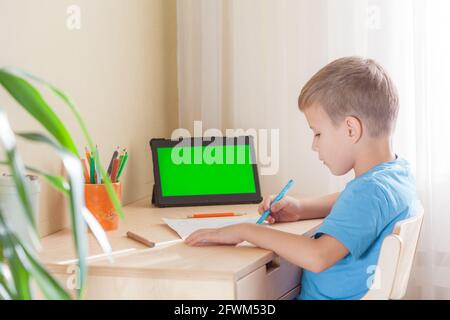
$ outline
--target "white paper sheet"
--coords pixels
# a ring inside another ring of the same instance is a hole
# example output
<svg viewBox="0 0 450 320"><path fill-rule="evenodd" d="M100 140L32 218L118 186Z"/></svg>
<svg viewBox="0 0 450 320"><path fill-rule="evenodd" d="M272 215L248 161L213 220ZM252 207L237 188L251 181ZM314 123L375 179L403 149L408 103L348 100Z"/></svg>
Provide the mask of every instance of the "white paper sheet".
<svg viewBox="0 0 450 320"><path fill-rule="evenodd" d="M259 217L222 217L218 218L200 218L178 219L173 219L163 218L164 222L175 231L177 232L180 237L184 240L193 232L200 229L211 228L218 228L230 225L241 223L256 223Z"/></svg>

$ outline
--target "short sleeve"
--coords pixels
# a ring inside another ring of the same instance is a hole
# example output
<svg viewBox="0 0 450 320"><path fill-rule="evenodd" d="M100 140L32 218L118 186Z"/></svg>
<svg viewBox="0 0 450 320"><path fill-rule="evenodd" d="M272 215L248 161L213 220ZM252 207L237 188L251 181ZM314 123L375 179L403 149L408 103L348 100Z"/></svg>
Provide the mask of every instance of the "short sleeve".
<svg viewBox="0 0 450 320"><path fill-rule="evenodd" d="M330 213L316 233L316 237L322 234L326 234L333 237L339 241L347 248L354 259L360 258L379 236L385 226L383 219L383 212L387 212L388 208L388 203L385 195L381 187L372 182L359 182L359 183L349 186L342 192L336 201Z"/></svg>

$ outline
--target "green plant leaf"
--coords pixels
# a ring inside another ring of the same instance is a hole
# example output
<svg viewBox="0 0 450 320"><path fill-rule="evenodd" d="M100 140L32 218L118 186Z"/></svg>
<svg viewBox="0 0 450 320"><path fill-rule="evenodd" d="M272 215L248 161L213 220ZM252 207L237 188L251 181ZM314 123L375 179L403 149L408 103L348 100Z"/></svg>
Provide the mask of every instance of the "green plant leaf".
<svg viewBox="0 0 450 320"><path fill-rule="evenodd" d="M0 145L3 145L6 152L7 162L10 168L11 172L17 191L25 212L25 220L28 221L29 231L30 237L34 247L39 249L39 243L33 209L30 200L30 194L25 179L25 167L16 151L16 142L14 134L9 124L7 117L2 108L0 108Z"/></svg>
<svg viewBox="0 0 450 320"><path fill-rule="evenodd" d="M47 299L70 300L71 298L70 296L61 286L41 265L33 254L23 246L21 246L24 254L28 260L28 269L44 295ZM15 242L18 247L20 245L15 237Z"/></svg>
<svg viewBox="0 0 450 320"><path fill-rule="evenodd" d="M42 134L36 133L17 133L18 136L30 141L42 143L49 145L54 149L62 160L64 166L69 176L69 183L71 192L69 194L70 218L74 236L76 252L79 259L80 277L80 283L79 298L83 297L86 281L86 274L87 270L86 261L87 251L86 228L83 216L82 209L84 202L83 176L82 169L79 159L52 140Z"/></svg>
<svg viewBox="0 0 450 320"><path fill-rule="evenodd" d="M38 133L17 133L18 136L31 141L44 143L53 147L57 152L63 161L65 167L69 175L69 200L71 211L72 226L74 227L74 233L78 239L84 234L79 231L85 229L84 221L86 221L103 250L111 257L112 250L108 240L104 231L96 220L85 206L84 197L84 180L80 160L65 150L55 142L43 135ZM86 262L84 258L87 251L87 246L86 241L84 237L82 242L75 241L79 259L80 275L80 297L83 297L86 279Z"/></svg>
<svg viewBox="0 0 450 320"><path fill-rule="evenodd" d="M30 172L34 173L45 178L49 184L59 191L67 195L70 191L70 187L68 183L62 176L52 175L30 166L25 166L26 170ZM8 162L4 161L0 161L0 165L9 165Z"/></svg>
<svg viewBox="0 0 450 320"><path fill-rule="evenodd" d="M27 270L22 263L16 251L18 249L14 243L10 239L8 230L6 222L3 218L1 210L0 211L0 240L4 248L3 252L4 258L8 261L9 269L11 273L14 284L15 299L24 300L29 300L32 298L32 294L30 286L30 278L29 274Z"/></svg>
<svg viewBox="0 0 450 320"><path fill-rule="evenodd" d="M24 79L10 71L9 69L2 68L0 71L0 83L17 102L42 125L46 128L51 135L63 146L78 157L79 156L77 148L71 136L62 122L53 110L43 98L37 89Z"/></svg>
<svg viewBox="0 0 450 320"><path fill-rule="evenodd" d="M82 211L83 212L83 216L89 227L93 233L102 249L106 253L111 253L112 249L109 244L109 242L103 229L101 226L89 210L85 207ZM29 171L37 174L44 177L51 185L61 192L65 194L69 195L70 191L70 186L64 178L60 176L51 175L40 170L32 167L26 166L26 169ZM0 164L6 164L8 163L0 161ZM108 257L112 262L112 256L110 255Z"/></svg>
<svg viewBox="0 0 450 320"><path fill-rule="evenodd" d="M98 242L102 249L105 253L109 254L108 258L113 262L111 254L112 250L105 232L99 223L95 218L91 212L85 207L82 208L82 213L85 220ZM29 171L45 177L48 182L59 191L69 195L70 191L70 186L64 178L60 176L54 176L46 173L34 168L27 166L27 170Z"/></svg>
<svg viewBox="0 0 450 320"><path fill-rule="evenodd" d="M70 186L68 182L61 176L53 175L46 173L38 169L28 166L26 166L26 169L31 172L41 176L45 178L47 182L51 185L57 190L63 193L64 194L69 195L70 191Z"/></svg>
<svg viewBox="0 0 450 320"><path fill-rule="evenodd" d="M22 274L15 274L13 277L16 282L17 291L19 294L18 298L27 300L32 298L30 284L30 274L34 280L35 280L45 297L49 299L70 299L70 296L59 284L39 263L32 252L27 249L27 245L20 242L20 241L13 233L1 215L1 210L0 213L0 237L3 243L10 247L8 249L8 262L13 267L12 274L19 269ZM17 285L20 281L20 286Z"/></svg>
<svg viewBox="0 0 450 320"><path fill-rule="evenodd" d="M8 279L9 272L9 268L4 262L5 259L3 253L3 242L0 241L0 299L9 300L13 298L13 294L10 289L11 285L10 283L10 279ZM1 210L0 213L1 215Z"/></svg>
<svg viewBox="0 0 450 320"><path fill-rule="evenodd" d="M108 257L113 262L111 254L112 250L109 244L106 234L101 226L89 210L85 207L82 207L82 213L84 218L88 225L98 242L104 252L109 254ZM54 176L32 167L26 165L26 169L31 172L35 173L46 178L49 183L58 190L70 196L70 186L64 178L60 176ZM0 160L0 164L6 164L8 163Z"/></svg>
<svg viewBox="0 0 450 320"><path fill-rule="evenodd" d="M105 252L111 253L111 248L107 239L106 235L92 215L84 206L83 183L83 176L77 148L66 128L61 121L41 95L38 90L24 78L28 77L44 84L67 105L74 114L81 128L91 150L94 150L94 145L79 112L69 98L60 90L45 81L16 69L9 69L1 68L0 73L0 83L17 102L30 114L47 129L59 144L42 135L37 134L23 135L27 139L42 142L60 147L60 157L64 152L63 162L70 176L68 190L67 183L61 177L49 175L42 175L57 189L65 192L69 191L69 201L75 244L79 261L81 288L78 296L83 298L86 279L86 264L85 257L86 241L84 232L85 226L81 220L85 219ZM99 159L96 160L111 200L120 217L124 218L123 210L113 188L110 180ZM8 156L5 162L10 166L13 177L23 179L24 167L20 160L15 158L15 148ZM19 180L16 185L24 206L29 200L25 183L25 191L21 191L22 187ZM7 143L12 141L3 139L5 131L0 125L0 137ZM33 219L32 210L26 214ZM75 155L75 159L68 157L67 154ZM12 132L8 124L8 134ZM75 171L69 170L71 167ZM18 173L22 173L21 177Z"/></svg>
<svg viewBox="0 0 450 320"><path fill-rule="evenodd" d="M91 138L84 122L78 110L73 103L70 98L66 96L63 92L49 83L38 79L40 81L46 85L52 91L58 96L67 104L74 114L81 128L86 140L88 143L90 150L95 150L94 144L92 138ZM100 170L100 175L101 173L103 183L106 185L106 189L115 209L118 213L120 218L124 220L124 215L123 210L115 192L112 186L112 183L100 160L99 156L97 154L96 158L96 165Z"/></svg>
<svg viewBox="0 0 450 320"><path fill-rule="evenodd" d="M53 85L51 83L17 68L9 68L4 70L11 73L25 78L26 77L42 84L45 86L58 97L67 105L74 115L82 131L87 143L90 150L96 150L92 139L82 118L80 113L72 101L64 92ZM112 183L110 179L99 158L97 156L96 160L96 164L100 170L103 182L106 186L106 189L114 207L118 214L123 221L124 217L123 209L117 196L112 186Z"/></svg>
<svg viewBox="0 0 450 320"><path fill-rule="evenodd" d="M0 278L0 301L1 299L5 300L9 300L13 299L13 296L9 290L9 289L4 282ZM2 264L0 262L0 268L3 268Z"/></svg>

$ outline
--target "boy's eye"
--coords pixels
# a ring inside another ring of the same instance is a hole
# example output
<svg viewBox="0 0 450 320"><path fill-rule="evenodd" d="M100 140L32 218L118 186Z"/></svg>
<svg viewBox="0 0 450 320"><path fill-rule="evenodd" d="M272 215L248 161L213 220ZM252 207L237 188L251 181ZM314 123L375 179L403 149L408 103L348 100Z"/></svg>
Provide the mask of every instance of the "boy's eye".
<svg viewBox="0 0 450 320"><path fill-rule="evenodd" d="M315 138L316 137L320 136L320 133L316 133L318 134L315 134Z"/></svg>

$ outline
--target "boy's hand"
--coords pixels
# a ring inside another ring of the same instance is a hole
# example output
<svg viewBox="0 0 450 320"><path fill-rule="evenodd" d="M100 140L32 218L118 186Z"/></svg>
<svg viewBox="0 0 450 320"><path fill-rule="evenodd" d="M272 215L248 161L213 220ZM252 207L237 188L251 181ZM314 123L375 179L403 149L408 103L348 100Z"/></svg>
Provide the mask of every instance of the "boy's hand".
<svg viewBox="0 0 450 320"><path fill-rule="evenodd" d="M300 202L299 200L289 196L284 196L281 200L274 204L272 206L270 215L265 219L271 224L278 222L289 222L298 221L300 218ZM258 211L261 216L270 206L270 204L276 196L272 195L263 200L258 207Z"/></svg>
<svg viewBox="0 0 450 320"><path fill-rule="evenodd" d="M191 246L202 246L222 244L235 245L243 241L240 230L240 224L235 224L237 225L233 225L215 229L204 229L198 230L194 232L186 238L185 243Z"/></svg>

